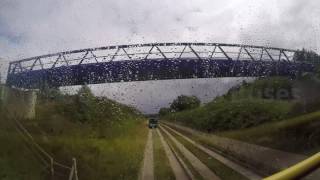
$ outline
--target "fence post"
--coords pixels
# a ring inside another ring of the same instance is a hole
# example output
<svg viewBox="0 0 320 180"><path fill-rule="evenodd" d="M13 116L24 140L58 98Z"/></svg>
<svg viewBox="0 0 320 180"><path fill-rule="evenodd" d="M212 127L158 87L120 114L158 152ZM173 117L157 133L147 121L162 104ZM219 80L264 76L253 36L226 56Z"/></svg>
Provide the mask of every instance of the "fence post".
<svg viewBox="0 0 320 180"><path fill-rule="evenodd" d="M72 158L73 165L72 166L69 177L69 180L73 180L73 177L75 177L75 180L78 180L77 169L77 167L76 158Z"/></svg>
<svg viewBox="0 0 320 180"><path fill-rule="evenodd" d="M74 170L75 179L78 180L77 167L77 165L76 158L73 158L73 162Z"/></svg>
<svg viewBox="0 0 320 180"><path fill-rule="evenodd" d="M55 178L54 177L54 162L53 158L50 158L50 167L51 175L51 179Z"/></svg>
<svg viewBox="0 0 320 180"><path fill-rule="evenodd" d="M72 180L73 179L74 171L74 167L73 164L69 175L69 179L67 180Z"/></svg>

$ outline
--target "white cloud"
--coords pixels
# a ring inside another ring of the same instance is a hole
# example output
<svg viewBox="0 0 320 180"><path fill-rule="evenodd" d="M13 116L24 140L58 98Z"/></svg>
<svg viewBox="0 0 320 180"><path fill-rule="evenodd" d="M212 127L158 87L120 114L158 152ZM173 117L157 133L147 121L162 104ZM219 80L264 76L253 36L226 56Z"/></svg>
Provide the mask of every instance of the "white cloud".
<svg viewBox="0 0 320 180"><path fill-rule="evenodd" d="M305 0L285 0L281 1L275 0L177 0L106 0L40 0L0 0L0 58L0 71L3 76L6 72L8 61L60 51L91 47L121 44L158 42L192 42L196 41L211 42L240 43L276 46L295 49L304 47L319 51L320 21L319 1Z"/></svg>
<svg viewBox="0 0 320 180"><path fill-rule="evenodd" d="M13 59L59 51L89 47L131 43L175 41L195 41L241 43L264 44L294 48L300 48L304 46L315 49L317 45L314 36L319 34L319 18L320 13L316 5L320 5L318 2L309 0L304 1L294 0L279 1L275 0L228 0L224 1L216 0L164 0L160 1L152 0L120 0L114 1L92 0L68 0L64 1L50 0L39 1L35 0L1 0L0 5L0 33L0 37L9 39L13 37L19 39L12 47L1 40L1 56Z"/></svg>

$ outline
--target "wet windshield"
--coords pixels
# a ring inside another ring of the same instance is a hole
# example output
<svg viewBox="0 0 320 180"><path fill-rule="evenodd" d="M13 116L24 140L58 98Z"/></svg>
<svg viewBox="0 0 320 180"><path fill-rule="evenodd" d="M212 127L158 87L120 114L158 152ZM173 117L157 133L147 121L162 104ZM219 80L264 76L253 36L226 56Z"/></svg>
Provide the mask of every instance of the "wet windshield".
<svg viewBox="0 0 320 180"><path fill-rule="evenodd" d="M150 121L149 119L150 123L157 123L157 120L155 119L150 119Z"/></svg>
<svg viewBox="0 0 320 180"><path fill-rule="evenodd" d="M320 19L319 2L310 0L301 1L295 0L286 1L266 0L255 1L245 0L178 0L174 1L134 0L105 1L101 0L39 1L1 0L0 5L0 180L47 180L93 180L118 179L141 180L166 179L270 179L320 179Z"/></svg>

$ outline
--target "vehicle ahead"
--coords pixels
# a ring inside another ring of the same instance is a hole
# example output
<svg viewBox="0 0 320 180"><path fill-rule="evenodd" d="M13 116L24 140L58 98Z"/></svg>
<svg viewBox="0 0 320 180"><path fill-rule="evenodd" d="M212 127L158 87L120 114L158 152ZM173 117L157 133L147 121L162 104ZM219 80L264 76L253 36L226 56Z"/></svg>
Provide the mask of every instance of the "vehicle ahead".
<svg viewBox="0 0 320 180"><path fill-rule="evenodd" d="M157 128L158 126L158 120L154 118L150 118L149 121L148 126L150 127L148 128L154 129L152 128Z"/></svg>

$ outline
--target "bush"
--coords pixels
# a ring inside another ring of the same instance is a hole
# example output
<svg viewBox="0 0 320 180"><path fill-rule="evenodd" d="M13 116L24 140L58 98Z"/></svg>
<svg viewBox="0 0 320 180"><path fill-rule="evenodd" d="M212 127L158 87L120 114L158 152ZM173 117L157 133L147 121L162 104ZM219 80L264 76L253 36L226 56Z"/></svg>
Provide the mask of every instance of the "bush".
<svg viewBox="0 0 320 180"><path fill-rule="evenodd" d="M54 88L50 87L49 87L47 83L43 83L45 84L41 86L39 90L38 95L39 99L44 100L50 100L54 99L61 100L63 98L63 94L61 92L59 88L55 87Z"/></svg>
<svg viewBox="0 0 320 180"><path fill-rule="evenodd" d="M186 125L197 129L206 131L210 132L214 130L217 131L246 128L255 126L270 121L277 121L286 118L289 111L291 107L287 102L283 102L271 100L253 99L243 99L239 100L227 101L222 98L214 102L208 104L200 108L194 109L192 110L174 113L164 117L172 121L178 121Z"/></svg>
<svg viewBox="0 0 320 180"><path fill-rule="evenodd" d="M164 116L170 113L170 108L160 108L159 113L160 116Z"/></svg>
<svg viewBox="0 0 320 180"><path fill-rule="evenodd" d="M297 51L294 55L294 60L304 62L308 62L319 63L320 61L320 57L317 53L313 51L309 51L305 49L301 49L303 50Z"/></svg>
<svg viewBox="0 0 320 180"><path fill-rule="evenodd" d="M278 121L287 118L293 114L292 109L294 102L289 100L293 98L292 88L293 90L293 83L289 78L274 77L259 79L251 83L243 82L241 86L237 86L229 90L225 95L221 96L201 107L185 111L167 114L164 118L174 121L178 121L188 126L201 130L208 131L241 129L255 126L272 121ZM173 104L173 107L177 106L176 104L180 105L179 103ZM180 102L184 100L179 100L174 100ZM299 108L297 104L295 108ZM182 108L178 108L178 112Z"/></svg>
<svg viewBox="0 0 320 180"><path fill-rule="evenodd" d="M200 101L196 96L192 96L180 95L182 96L178 96L172 103L170 107L171 109L172 110L176 112L185 110L192 109L199 107L201 102Z"/></svg>
<svg viewBox="0 0 320 180"><path fill-rule="evenodd" d="M97 103L95 102L95 98L89 87L86 85L85 85L80 88L76 97L76 104L78 108L77 109L77 115L79 116L76 118L80 120L78 121L84 122L89 121L95 119L97 107Z"/></svg>
<svg viewBox="0 0 320 180"><path fill-rule="evenodd" d="M253 90L253 94L256 95L260 95L262 98L267 99L277 99L281 100L288 99L292 99L293 97L293 93L292 91L293 85L292 81L287 78L279 77L275 77L270 80L271 79L260 79L255 82L252 84Z"/></svg>

